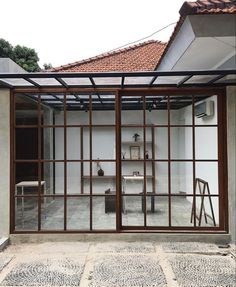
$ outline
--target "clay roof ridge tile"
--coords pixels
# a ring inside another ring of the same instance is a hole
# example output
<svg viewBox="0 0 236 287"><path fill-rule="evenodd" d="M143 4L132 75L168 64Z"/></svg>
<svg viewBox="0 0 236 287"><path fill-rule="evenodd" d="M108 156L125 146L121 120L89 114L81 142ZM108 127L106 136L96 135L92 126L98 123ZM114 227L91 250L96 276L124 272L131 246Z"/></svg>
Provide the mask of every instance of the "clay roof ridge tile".
<svg viewBox="0 0 236 287"><path fill-rule="evenodd" d="M92 57L79 61L78 61L57 67L52 69L51 71L55 71L63 69L72 68L75 66L89 62L111 56L116 55L120 53L127 52L131 50L133 50L142 46L147 46L145 45L153 44L166 45L166 43L156 40L149 40L138 44L126 47L116 50L108 52L103 53L99 55Z"/></svg>

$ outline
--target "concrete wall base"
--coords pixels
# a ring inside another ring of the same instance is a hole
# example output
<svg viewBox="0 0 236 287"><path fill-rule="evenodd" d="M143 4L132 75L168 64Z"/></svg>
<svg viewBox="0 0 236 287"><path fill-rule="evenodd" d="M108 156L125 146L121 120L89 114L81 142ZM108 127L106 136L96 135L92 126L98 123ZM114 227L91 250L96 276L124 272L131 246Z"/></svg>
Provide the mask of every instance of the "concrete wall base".
<svg viewBox="0 0 236 287"><path fill-rule="evenodd" d="M0 238L0 251L1 251L6 248L9 243L9 238Z"/></svg>
<svg viewBox="0 0 236 287"><path fill-rule="evenodd" d="M231 238L229 234L186 234L181 233L169 234L164 233L160 234L148 233L122 233L106 234L102 233L100 234L15 234L10 236L10 240L11 244L28 243L56 242L70 242L77 241L88 242L95 241L93 242L118 241L132 241L130 242L139 241L167 242L200 242L222 244L227 244L230 242Z"/></svg>

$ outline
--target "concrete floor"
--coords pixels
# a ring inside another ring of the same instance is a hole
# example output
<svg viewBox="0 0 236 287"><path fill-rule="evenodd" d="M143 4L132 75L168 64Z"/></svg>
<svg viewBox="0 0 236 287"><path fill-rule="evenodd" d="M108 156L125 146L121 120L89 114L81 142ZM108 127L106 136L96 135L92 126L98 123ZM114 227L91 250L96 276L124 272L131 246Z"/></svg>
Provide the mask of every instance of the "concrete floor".
<svg viewBox="0 0 236 287"><path fill-rule="evenodd" d="M236 267L235 246L221 246L221 248L214 244L187 242L160 243L151 241L147 242L141 242L109 241L107 242L49 242L37 244L27 244L11 245L2 252L0 252L0 286L69 286L92 287L149 287L153 286L164 287L236 287Z"/></svg>
<svg viewBox="0 0 236 287"><path fill-rule="evenodd" d="M90 224L90 213L89 208L90 206L89 197L85 197L81 198L67 198L67 229L89 230ZM42 203L42 213L41 217L42 227L43 230L62 230L64 227L64 198L56 198L53 200L48 198L46 203ZM31 198L25 198L23 209L21 199L18 199L17 205L16 222L16 230L37 230L38 226L37 214L38 208L37 199ZM93 197L93 211L92 215L93 219L93 230L115 230L116 226L116 216L115 212L105 213L105 197ZM136 197L126 197L124 201L125 203L125 212L122 213L122 222L124 226L144 226L144 214L142 211L142 199L141 195ZM192 205L185 197L173 197L171 200L171 218L172 226L193 226L193 223L190 222ZM154 212L151 212L151 198L148 196L147 203L147 226L168 226L168 197L157 197L155 200L155 208ZM202 226L212 226L212 221L209 219L207 225L202 219Z"/></svg>

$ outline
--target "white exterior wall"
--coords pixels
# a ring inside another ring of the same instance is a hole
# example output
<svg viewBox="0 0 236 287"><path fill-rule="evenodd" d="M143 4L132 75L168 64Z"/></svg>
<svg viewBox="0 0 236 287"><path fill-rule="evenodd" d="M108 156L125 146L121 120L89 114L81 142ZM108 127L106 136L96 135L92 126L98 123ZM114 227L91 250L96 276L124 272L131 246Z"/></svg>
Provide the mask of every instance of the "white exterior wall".
<svg viewBox="0 0 236 287"><path fill-rule="evenodd" d="M7 89L0 89L0 237L8 237L10 229L10 91Z"/></svg>
<svg viewBox="0 0 236 287"><path fill-rule="evenodd" d="M232 87L227 87L227 120L228 128L227 126L228 154L228 188L229 208L229 223L230 233L232 237L232 242L236 243L236 86Z"/></svg>

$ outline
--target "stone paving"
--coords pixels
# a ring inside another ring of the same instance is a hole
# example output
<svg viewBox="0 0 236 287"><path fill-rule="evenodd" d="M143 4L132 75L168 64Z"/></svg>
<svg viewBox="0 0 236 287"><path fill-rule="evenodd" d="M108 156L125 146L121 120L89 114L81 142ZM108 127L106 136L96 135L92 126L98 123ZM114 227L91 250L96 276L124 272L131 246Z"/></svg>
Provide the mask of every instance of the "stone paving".
<svg viewBox="0 0 236 287"><path fill-rule="evenodd" d="M36 244L27 244L11 245L2 252L0 252L0 286L68 286L91 287L151 287L155 286L162 287L236 287L236 269L235 246L218 246L214 244L176 242L172 243L142 242L113 241L111 242L51 242Z"/></svg>

